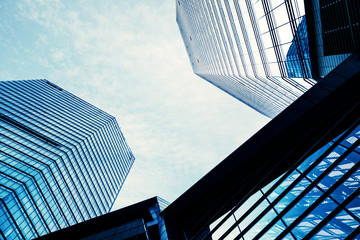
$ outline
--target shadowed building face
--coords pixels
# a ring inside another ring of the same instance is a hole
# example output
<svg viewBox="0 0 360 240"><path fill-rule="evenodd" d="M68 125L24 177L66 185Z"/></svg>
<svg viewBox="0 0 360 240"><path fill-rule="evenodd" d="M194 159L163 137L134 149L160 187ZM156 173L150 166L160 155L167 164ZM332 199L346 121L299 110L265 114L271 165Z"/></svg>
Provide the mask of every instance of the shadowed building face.
<svg viewBox="0 0 360 240"><path fill-rule="evenodd" d="M38 238L38 240L55 240L70 239L93 240L98 239L109 240L113 239L122 240L168 240L165 223L163 218L161 215L162 210L167 207L169 203L158 197L154 197L143 201L90 220L84 222L56 232Z"/></svg>

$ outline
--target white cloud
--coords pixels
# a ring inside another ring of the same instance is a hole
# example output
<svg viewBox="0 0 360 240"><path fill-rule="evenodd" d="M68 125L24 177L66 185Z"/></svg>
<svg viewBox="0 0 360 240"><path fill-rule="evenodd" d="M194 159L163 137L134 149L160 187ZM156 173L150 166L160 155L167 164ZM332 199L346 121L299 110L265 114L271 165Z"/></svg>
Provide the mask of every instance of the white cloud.
<svg viewBox="0 0 360 240"><path fill-rule="evenodd" d="M64 56L64 53L60 51L54 51L51 56L53 57L51 58L55 59L53 60L57 62L63 60Z"/></svg>

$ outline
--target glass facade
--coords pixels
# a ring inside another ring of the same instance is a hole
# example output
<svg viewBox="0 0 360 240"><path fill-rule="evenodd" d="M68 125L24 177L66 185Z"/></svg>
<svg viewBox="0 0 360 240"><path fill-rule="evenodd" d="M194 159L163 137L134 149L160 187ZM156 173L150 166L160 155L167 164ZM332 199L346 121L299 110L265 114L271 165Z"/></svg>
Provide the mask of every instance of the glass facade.
<svg viewBox="0 0 360 240"><path fill-rule="evenodd" d="M311 65L309 49L309 44L308 40L306 20L305 15L302 20L297 29L295 36L289 49L287 53L285 63L288 76L295 78L300 78L304 75L311 78ZM300 58L304 56L304 59ZM300 53L298 52L300 48Z"/></svg>
<svg viewBox="0 0 360 240"><path fill-rule="evenodd" d="M154 225L157 225L159 230L159 236L160 234L159 240L168 240L168 236L167 233L164 219L161 215L161 213L170 203L163 199L159 197L157 197L157 203L156 205L149 208L149 210L153 218L153 220L152 222L147 224L147 227L150 227Z"/></svg>
<svg viewBox="0 0 360 240"><path fill-rule="evenodd" d="M230 212L211 226L213 236L217 239L360 239L360 227L360 124L360 121L339 136L328 143L309 157L297 164L290 170L252 196L245 202L237 206Z"/></svg>
<svg viewBox="0 0 360 240"><path fill-rule="evenodd" d="M310 69L310 57L308 53L307 32L305 18L305 9L303 1L263 0L232 1L228 0L176 0L177 20L193 70L196 74L245 103L256 110L270 117L274 117L310 88L316 82L311 78ZM296 66L295 70L289 71L289 66Z"/></svg>
<svg viewBox="0 0 360 240"><path fill-rule="evenodd" d="M46 80L0 81L0 235L0 239L31 239L69 226L109 212L112 205L134 161L134 157L121 132L115 118L68 92Z"/></svg>

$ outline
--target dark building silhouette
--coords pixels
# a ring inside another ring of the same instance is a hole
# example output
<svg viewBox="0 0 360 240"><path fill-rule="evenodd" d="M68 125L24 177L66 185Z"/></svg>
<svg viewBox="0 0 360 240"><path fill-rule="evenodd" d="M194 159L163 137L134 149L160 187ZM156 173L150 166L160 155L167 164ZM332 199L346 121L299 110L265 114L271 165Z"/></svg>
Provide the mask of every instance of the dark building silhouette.
<svg viewBox="0 0 360 240"><path fill-rule="evenodd" d="M349 53L355 52L360 50L360 5L359 1L353 0L346 0L340 1L329 0L325 1L319 1L320 19L321 17L322 29L321 34L323 39L324 49L324 55L333 55Z"/></svg>
<svg viewBox="0 0 360 240"><path fill-rule="evenodd" d="M39 238L37 240L46 240L81 239L85 240L96 239L110 240L114 239L121 240L143 240L154 239L166 240L168 239L165 225L163 217L161 215L162 210L167 207L169 203L158 197L154 197L121 209L90 220Z"/></svg>
<svg viewBox="0 0 360 240"><path fill-rule="evenodd" d="M114 117L108 114L50 82L46 80L25 80L23 81L8 81L0 82L0 239L31 239L69 226L109 212L117 196L134 161L134 157L126 142Z"/></svg>
<svg viewBox="0 0 360 240"><path fill-rule="evenodd" d="M320 79L325 76L354 52L359 53L359 45L360 33L359 29L360 25L359 14L360 10L358 1L347 0L335 1L330 0L328 1L311 0L309 1L305 1L305 7L307 22L308 20L307 28L309 39L309 46L310 52L312 77L316 79Z"/></svg>

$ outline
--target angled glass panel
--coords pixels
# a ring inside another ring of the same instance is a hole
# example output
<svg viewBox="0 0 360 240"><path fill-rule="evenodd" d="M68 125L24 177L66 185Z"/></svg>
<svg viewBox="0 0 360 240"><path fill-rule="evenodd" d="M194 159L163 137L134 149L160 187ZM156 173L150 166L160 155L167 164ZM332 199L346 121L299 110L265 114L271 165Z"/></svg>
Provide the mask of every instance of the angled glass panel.
<svg viewBox="0 0 360 240"><path fill-rule="evenodd" d="M360 222L356 220L345 211L343 210L337 215L326 225L314 236L313 235L312 239L323 239L327 238L338 239L344 239L358 227L359 227L360 223Z"/></svg>

